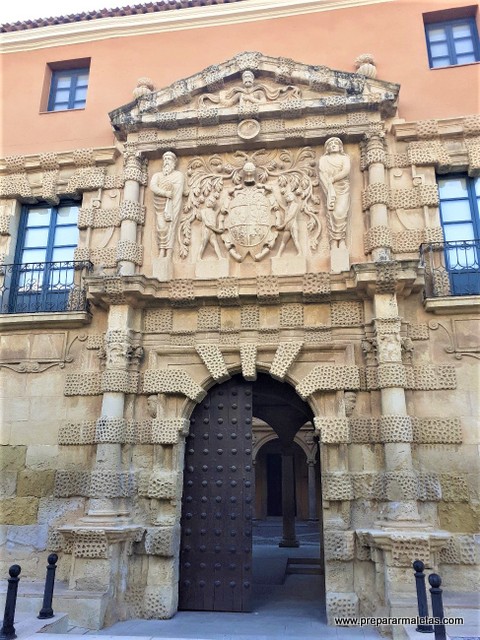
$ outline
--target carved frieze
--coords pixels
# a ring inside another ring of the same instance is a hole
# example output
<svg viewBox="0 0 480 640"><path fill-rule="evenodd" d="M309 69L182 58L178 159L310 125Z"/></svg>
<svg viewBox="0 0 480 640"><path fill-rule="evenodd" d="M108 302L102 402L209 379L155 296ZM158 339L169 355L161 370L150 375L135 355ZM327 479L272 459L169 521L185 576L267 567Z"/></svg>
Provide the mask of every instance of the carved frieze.
<svg viewBox="0 0 480 640"><path fill-rule="evenodd" d="M189 255L192 236L192 224L201 223L201 237L198 258L202 258L206 249L210 244L218 260L223 257L221 244L236 262L243 262L247 255L251 255L256 262L270 254L280 233L280 242L277 256L281 256L289 242L296 254L302 253L299 237L299 219L305 217L311 250L317 247L321 229L318 213L319 198L315 191L318 181L315 169L315 153L311 148L305 147L297 151L286 150L274 151L259 150L250 154L238 152L230 156L195 157L189 163L187 169L188 196L179 228L180 254L183 259Z"/></svg>

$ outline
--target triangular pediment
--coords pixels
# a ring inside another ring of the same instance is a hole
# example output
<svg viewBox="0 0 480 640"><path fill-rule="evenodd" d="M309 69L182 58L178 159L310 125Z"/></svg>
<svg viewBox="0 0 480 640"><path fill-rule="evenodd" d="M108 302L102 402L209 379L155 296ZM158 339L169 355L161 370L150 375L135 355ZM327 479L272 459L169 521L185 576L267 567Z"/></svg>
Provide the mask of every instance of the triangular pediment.
<svg viewBox="0 0 480 640"><path fill-rule="evenodd" d="M363 111L378 112L383 119L395 115L399 89L399 85L366 77L359 73L334 70L324 66L307 65L289 59L270 57L257 52L243 52L220 64L211 66L190 77L176 81L166 88L155 90L145 82L137 87L135 100L111 112L110 116L113 127L119 138L125 140L129 134L147 129L168 130L191 126L211 127L243 119L265 120L283 118L291 120L308 116L327 116Z"/></svg>

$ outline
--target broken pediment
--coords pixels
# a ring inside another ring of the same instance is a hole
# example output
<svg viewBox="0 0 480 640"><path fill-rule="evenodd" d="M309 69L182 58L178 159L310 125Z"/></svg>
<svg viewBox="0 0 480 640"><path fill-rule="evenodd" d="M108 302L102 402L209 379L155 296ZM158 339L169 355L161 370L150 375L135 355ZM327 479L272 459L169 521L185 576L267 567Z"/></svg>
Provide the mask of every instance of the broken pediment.
<svg viewBox="0 0 480 640"><path fill-rule="evenodd" d="M306 65L289 59L266 56L257 52L244 52L218 65L213 65L196 74L157 91L148 79L141 79L135 92L136 100L109 113L112 125L120 140L132 139L131 134L137 134L139 141L155 143L156 148L175 146L179 148L222 146L223 138L231 144L254 141L264 145L289 136L309 143L339 132L338 127L345 124L344 135L353 139L365 131L365 124L381 121L396 114L399 85L370 78L360 73L337 71L324 66Z"/></svg>

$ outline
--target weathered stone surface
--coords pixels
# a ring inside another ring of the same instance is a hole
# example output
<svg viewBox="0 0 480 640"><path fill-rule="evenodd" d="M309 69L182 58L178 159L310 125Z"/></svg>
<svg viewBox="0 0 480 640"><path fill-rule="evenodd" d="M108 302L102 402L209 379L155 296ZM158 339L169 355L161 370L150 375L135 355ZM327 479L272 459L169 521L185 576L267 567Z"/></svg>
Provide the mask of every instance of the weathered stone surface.
<svg viewBox="0 0 480 640"><path fill-rule="evenodd" d="M26 446L12 446L2 445L0 448L0 471L15 471L23 469L25 467L26 451Z"/></svg>
<svg viewBox="0 0 480 640"><path fill-rule="evenodd" d="M55 472L53 470L45 471L38 471L29 469L25 469L24 471L19 472L17 482L17 495L21 497L27 496L42 497L54 494L53 493Z"/></svg>
<svg viewBox="0 0 480 640"><path fill-rule="evenodd" d="M19 497L15 498L7 498L0 501L0 524L23 525L35 524L37 520L38 502L38 498L28 497Z"/></svg>

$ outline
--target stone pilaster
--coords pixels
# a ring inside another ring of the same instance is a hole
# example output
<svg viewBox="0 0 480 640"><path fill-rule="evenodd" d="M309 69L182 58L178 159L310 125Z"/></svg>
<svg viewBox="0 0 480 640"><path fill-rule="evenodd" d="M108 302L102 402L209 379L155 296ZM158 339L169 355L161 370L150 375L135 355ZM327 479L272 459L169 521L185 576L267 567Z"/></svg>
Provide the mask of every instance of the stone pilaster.
<svg viewBox="0 0 480 640"><path fill-rule="evenodd" d="M367 136L364 152L368 175L368 184L365 194L365 205L370 215L370 227L367 233L366 251L371 254L373 261L390 259L391 253L391 235L389 227L387 201L388 203L388 188L386 172L386 156L383 136L377 133Z"/></svg>
<svg viewBox="0 0 480 640"><path fill-rule="evenodd" d="M134 149L130 149L127 142L124 157L124 173L125 181L123 193L123 204L127 203L129 209L140 206L140 197L142 177L142 163L141 154ZM131 216L122 216L120 231L120 240L119 245L123 247L136 247L137 237L137 220ZM139 259L135 259L134 251L125 251L119 262L119 270L122 275L133 275L135 272L135 266ZM124 205L123 210L127 209Z"/></svg>

